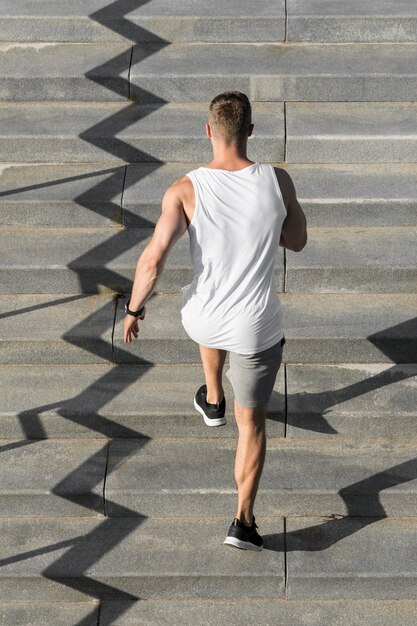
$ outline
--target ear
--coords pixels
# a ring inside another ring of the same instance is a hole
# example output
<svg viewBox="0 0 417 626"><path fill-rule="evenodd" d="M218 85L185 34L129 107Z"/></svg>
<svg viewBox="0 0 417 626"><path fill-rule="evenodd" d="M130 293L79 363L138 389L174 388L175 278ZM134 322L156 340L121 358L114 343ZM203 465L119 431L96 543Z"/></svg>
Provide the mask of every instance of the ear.
<svg viewBox="0 0 417 626"><path fill-rule="evenodd" d="M208 123L206 123L205 126L206 136L210 138L212 136L210 124Z"/></svg>

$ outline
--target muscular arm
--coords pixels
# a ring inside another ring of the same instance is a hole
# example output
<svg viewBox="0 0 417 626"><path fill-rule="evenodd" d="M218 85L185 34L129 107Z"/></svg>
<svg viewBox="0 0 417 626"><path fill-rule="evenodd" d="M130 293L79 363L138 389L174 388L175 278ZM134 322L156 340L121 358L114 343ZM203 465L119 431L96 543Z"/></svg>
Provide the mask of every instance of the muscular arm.
<svg viewBox="0 0 417 626"><path fill-rule="evenodd" d="M187 223L181 199L182 181L175 181L166 191L162 200L162 212L157 222L151 239L140 256L137 263L134 282L131 295L131 309L135 310L139 309L153 292L162 273L169 253L176 242L187 230Z"/></svg>
<svg viewBox="0 0 417 626"><path fill-rule="evenodd" d="M299 203L296 196L296 191L292 179L286 171L280 168L274 168L277 175L277 177L287 211L287 215L283 223L279 245L296 252L301 251L305 246L307 242L307 224L305 215L302 208Z"/></svg>

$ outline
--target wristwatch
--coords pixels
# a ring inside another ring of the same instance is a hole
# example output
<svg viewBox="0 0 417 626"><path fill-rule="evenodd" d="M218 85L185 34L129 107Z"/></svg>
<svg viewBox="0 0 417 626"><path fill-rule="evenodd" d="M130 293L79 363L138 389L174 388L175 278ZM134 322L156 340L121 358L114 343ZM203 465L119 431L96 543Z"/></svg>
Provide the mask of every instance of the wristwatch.
<svg viewBox="0 0 417 626"><path fill-rule="evenodd" d="M125 311L126 313L135 317L139 317L142 314L145 307L145 305L144 305L137 311L133 311L129 309L129 306L131 298L129 298L127 302L125 304Z"/></svg>

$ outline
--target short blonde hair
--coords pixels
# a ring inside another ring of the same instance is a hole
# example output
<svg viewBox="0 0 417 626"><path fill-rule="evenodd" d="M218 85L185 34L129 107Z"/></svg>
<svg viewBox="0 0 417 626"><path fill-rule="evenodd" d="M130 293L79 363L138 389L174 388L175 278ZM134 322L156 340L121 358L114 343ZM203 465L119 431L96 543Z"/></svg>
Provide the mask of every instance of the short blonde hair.
<svg viewBox="0 0 417 626"><path fill-rule="evenodd" d="M227 141L235 141L243 138L248 134L248 130L251 123L251 105L249 99L244 93L237 91L226 91L216 96L210 103L208 121L213 131L214 137L220 137Z"/></svg>

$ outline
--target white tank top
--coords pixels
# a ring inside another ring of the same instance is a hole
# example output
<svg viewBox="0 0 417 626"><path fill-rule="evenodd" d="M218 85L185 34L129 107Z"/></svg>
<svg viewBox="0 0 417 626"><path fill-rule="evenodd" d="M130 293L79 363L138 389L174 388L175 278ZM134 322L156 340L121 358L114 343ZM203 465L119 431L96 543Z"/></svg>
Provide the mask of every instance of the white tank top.
<svg viewBox="0 0 417 626"><path fill-rule="evenodd" d="M274 276L274 265L277 257L282 225L286 215L286 209L273 166L267 163L256 162L240 170L232 171L202 167L192 170L186 174L193 183L195 195L195 210L188 228L191 260L194 268L194 275L191 283L182 288L181 322L188 335L196 342L209 347L218 348L243 354L251 354L264 350L273 345L283 337L283 326L281 304L277 294Z"/></svg>

